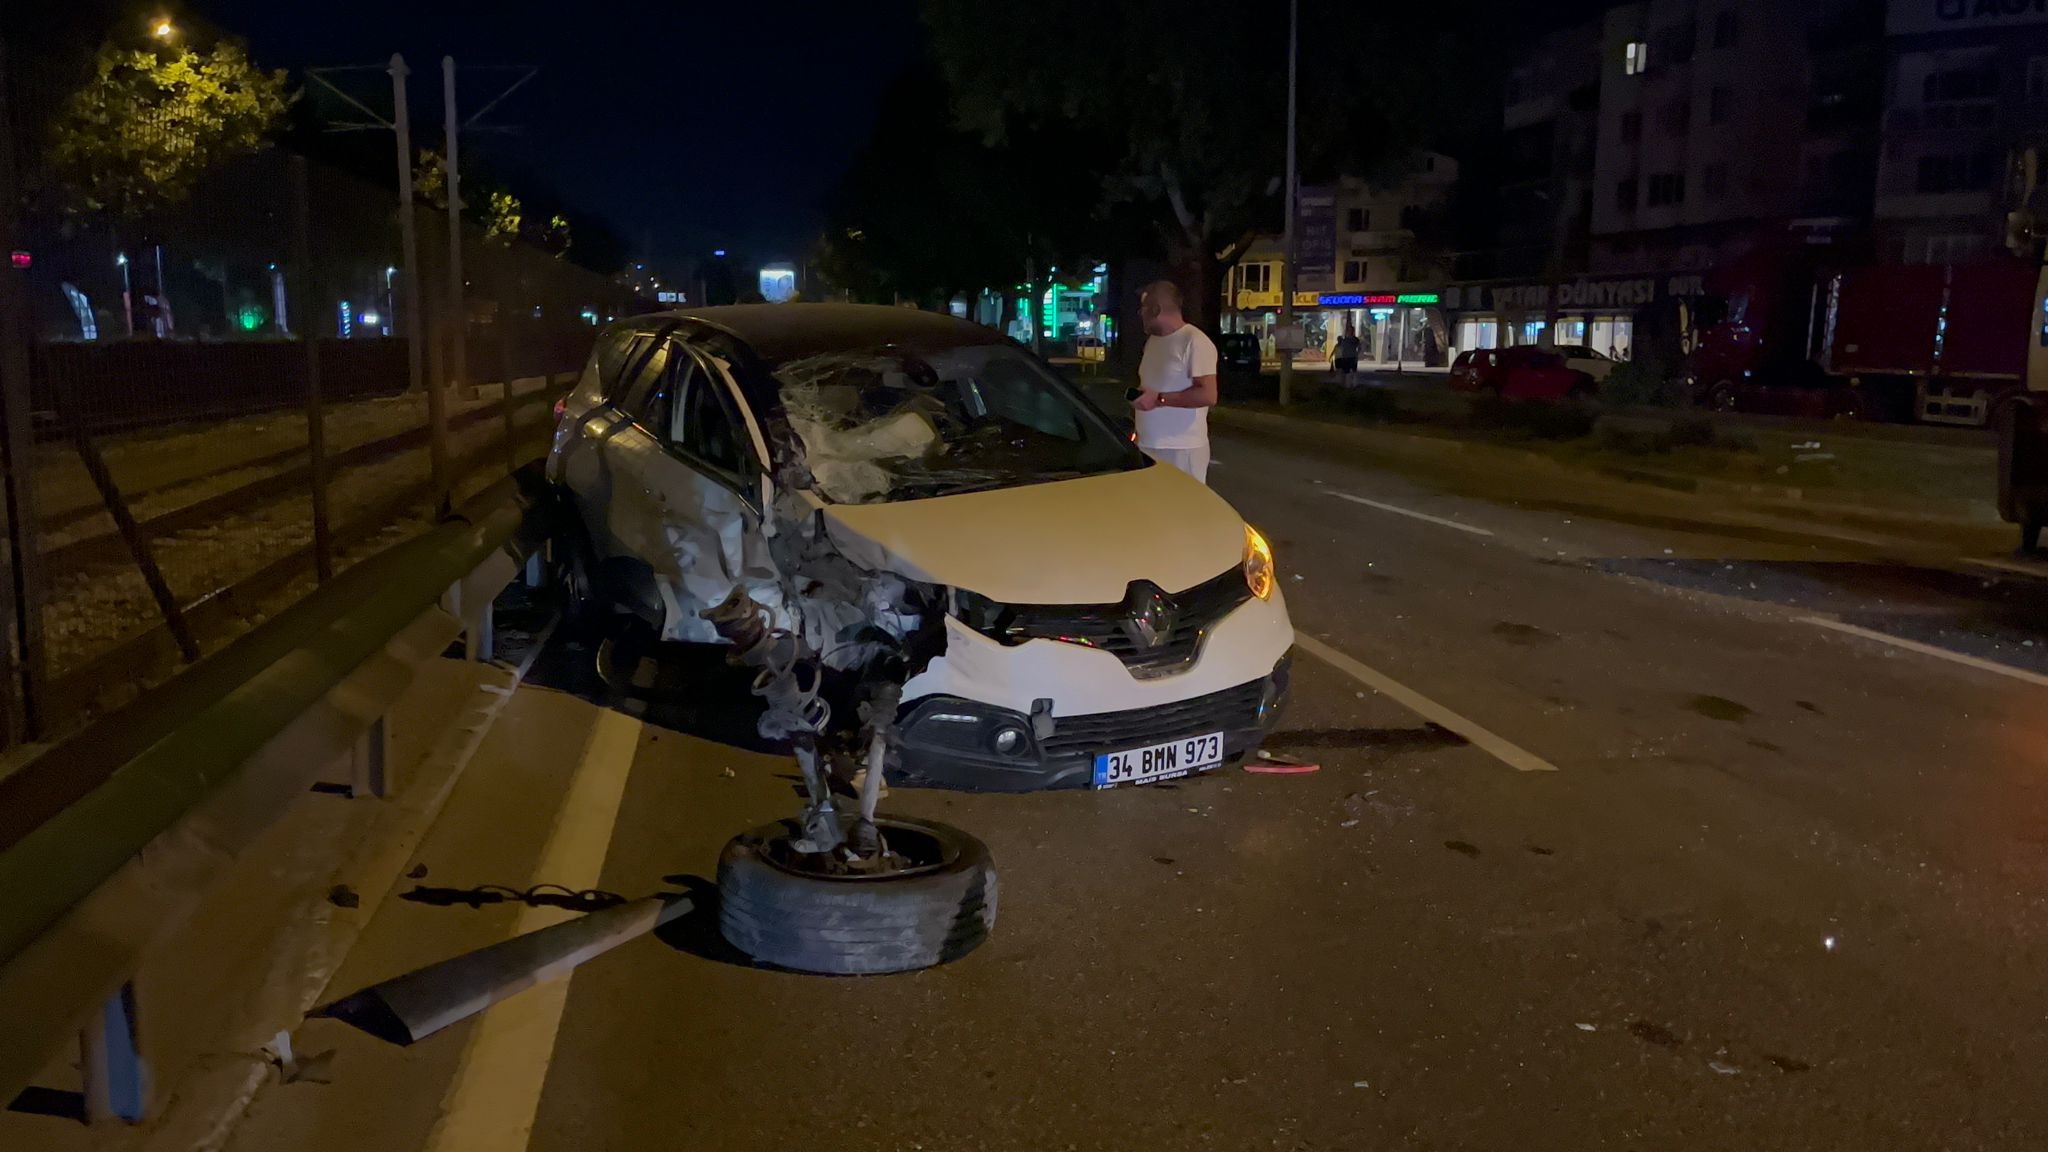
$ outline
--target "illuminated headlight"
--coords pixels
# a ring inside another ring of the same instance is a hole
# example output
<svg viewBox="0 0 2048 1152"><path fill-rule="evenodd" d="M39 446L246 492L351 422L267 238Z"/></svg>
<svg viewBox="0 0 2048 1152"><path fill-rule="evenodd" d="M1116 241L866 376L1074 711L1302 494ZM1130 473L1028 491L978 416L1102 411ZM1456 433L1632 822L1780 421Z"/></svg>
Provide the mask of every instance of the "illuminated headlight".
<svg viewBox="0 0 2048 1152"><path fill-rule="evenodd" d="M1276 577L1275 563L1270 546L1266 540L1256 529L1246 524L1245 533L1246 541L1243 568L1248 587L1255 596L1262 600L1269 599L1274 589Z"/></svg>

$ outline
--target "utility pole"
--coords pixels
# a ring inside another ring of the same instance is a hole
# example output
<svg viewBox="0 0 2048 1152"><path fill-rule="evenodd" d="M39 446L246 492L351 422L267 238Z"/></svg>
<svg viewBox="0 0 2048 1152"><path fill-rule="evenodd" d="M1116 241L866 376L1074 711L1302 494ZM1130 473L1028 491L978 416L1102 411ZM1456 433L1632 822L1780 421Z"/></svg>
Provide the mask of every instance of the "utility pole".
<svg viewBox="0 0 2048 1152"><path fill-rule="evenodd" d="M1298 349L1293 347L1294 301L1297 278L1297 255L1296 200L1298 195L1296 164L1296 90L1298 19L1298 0L1289 0L1286 137L1285 156L1285 187L1281 322L1282 330L1290 334L1280 343L1280 360L1278 384L1278 401L1283 408L1291 403L1294 361Z"/></svg>
<svg viewBox="0 0 2048 1152"><path fill-rule="evenodd" d="M443 57L446 148L445 177L448 207L449 237L450 371L452 382L458 385L467 384L466 355L466 312L462 258L459 141L460 124L457 108L456 64L451 55Z"/></svg>
<svg viewBox="0 0 2048 1152"><path fill-rule="evenodd" d="M1035 354L1043 354L1041 321L1040 312L1042 305L1041 289L1038 283L1035 256L1027 256L1026 266L1027 288L1030 293L1025 317L1030 335L1030 346Z"/></svg>
<svg viewBox="0 0 2048 1152"><path fill-rule="evenodd" d="M445 403L439 380L428 386L423 367L424 343L429 337L420 281L407 84L408 68L401 54L392 55L389 66L394 98L393 126L396 137L405 304L405 322L401 332L406 337L410 388L416 392L425 390L429 415L431 481L437 495L449 489Z"/></svg>
<svg viewBox="0 0 2048 1152"><path fill-rule="evenodd" d="M0 592L9 602L12 620L0 620L0 668L6 673L0 687L0 733L11 746L41 737L46 665L43 613L46 588L40 532L35 499L30 378L34 333L29 324L26 273L11 266L0 267L0 450L5 467L0 506L4 506L9 557L5 570L6 586ZM0 250L13 251L17 242L16 217L19 202L9 107L5 41L0 39Z"/></svg>

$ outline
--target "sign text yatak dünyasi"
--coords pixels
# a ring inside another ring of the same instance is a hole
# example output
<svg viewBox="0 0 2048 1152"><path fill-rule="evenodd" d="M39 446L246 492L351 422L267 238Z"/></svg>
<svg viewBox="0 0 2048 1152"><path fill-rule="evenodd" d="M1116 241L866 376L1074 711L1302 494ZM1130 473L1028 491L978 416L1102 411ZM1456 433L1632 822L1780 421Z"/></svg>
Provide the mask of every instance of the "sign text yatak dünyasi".
<svg viewBox="0 0 2048 1152"><path fill-rule="evenodd" d="M2048 0L1892 0L1889 6L1887 25L1892 35L1959 30L1993 29L2001 27L2048 22Z"/></svg>

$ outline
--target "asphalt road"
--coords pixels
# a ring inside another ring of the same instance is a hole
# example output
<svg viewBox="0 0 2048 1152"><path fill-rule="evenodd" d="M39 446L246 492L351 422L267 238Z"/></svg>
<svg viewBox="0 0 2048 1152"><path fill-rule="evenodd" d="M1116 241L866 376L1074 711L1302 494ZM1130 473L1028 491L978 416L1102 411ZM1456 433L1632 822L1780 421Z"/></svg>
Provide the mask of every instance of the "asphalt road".
<svg viewBox="0 0 2048 1152"><path fill-rule="evenodd" d="M883 979L824 979L751 969L690 920L406 1050L315 1019L297 1039L313 1070L261 1094L228 1146L246 1152L719 1149L2022 1149L2048 1146L2048 907L2048 665L2048 584L1899 541L1812 540L1770 525L1690 520L1682 510L1610 507L1532 485L1503 493L1407 479L1273 445L1222 440L1211 481L1274 539L1296 626L1346 667L1298 654L1296 701L1270 747L1322 764L1313 776L1226 774L1143 790L1008 797L896 791L887 806L964 826L990 843L1004 884L1001 918L989 944L948 968ZM564 884L638 895L710 875L727 836L794 810L787 762L727 745L737 711L717 690L633 714L593 704L581 652L558 647L512 701L419 853L423 886ZM333 986L339 992L533 926L547 914L388 900ZM2004 673L1840 629L1842 624L2013 669ZM1355 670L1420 696L1414 709L1366 686Z"/></svg>

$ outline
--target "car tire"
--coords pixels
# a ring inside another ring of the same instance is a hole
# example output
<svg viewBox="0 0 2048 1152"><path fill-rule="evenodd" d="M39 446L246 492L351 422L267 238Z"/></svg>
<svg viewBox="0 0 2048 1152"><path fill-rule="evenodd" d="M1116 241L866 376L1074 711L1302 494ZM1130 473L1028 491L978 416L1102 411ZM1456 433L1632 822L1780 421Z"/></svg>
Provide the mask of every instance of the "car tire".
<svg viewBox="0 0 2048 1152"><path fill-rule="evenodd" d="M562 623L573 631L588 626L596 613L590 548L578 538L579 532L572 530L559 533L549 541L550 565L553 583L559 594Z"/></svg>
<svg viewBox="0 0 2048 1152"><path fill-rule="evenodd" d="M867 877L826 875L791 868L787 845L802 833L798 821L782 820L733 837L721 854L718 870L720 930L726 942L759 962L794 971L838 975L874 975L923 969L959 959L981 944L994 926L997 910L998 880L986 845L964 832L937 822L885 818L877 820L885 837L919 835L931 846L933 863L916 871Z"/></svg>

